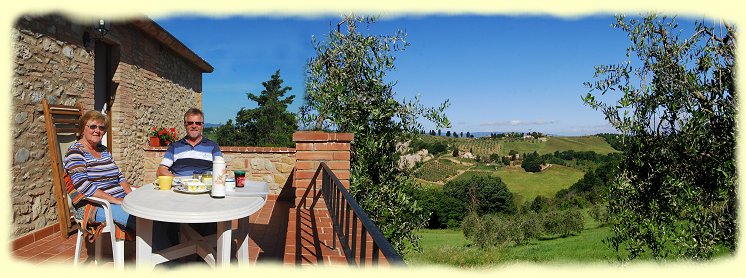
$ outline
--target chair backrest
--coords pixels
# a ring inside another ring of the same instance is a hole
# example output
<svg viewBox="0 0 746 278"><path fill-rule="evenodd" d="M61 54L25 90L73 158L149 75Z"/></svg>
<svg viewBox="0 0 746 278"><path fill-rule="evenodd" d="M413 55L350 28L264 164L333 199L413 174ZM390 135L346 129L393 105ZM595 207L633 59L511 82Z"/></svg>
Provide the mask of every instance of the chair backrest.
<svg viewBox="0 0 746 278"><path fill-rule="evenodd" d="M82 108L78 106L50 105L45 98L42 103L43 107L52 172L52 177L56 201L56 205L61 237L66 238L77 228L71 218L71 206L65 186L63 176L64 172L63 165L63 153L77 140L78 122L82 114Z"/></svg>

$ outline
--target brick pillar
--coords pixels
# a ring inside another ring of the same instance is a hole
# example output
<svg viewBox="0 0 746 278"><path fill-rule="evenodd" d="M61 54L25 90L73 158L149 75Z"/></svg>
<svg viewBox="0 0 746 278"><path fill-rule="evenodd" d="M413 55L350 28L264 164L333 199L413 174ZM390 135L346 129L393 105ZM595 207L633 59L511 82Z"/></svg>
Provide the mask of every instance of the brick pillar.
<svg viewBox="0 0 746 278"><path fill-rule="evenodd" d="M296 144L296 160L293 186L295 190L295 202L296 206L304 195L311 181L321 162L325 162L345 187L349 189L350 169L350 150L351 142L354 137L352 133L330 133L314 131L301 131L293 133L293 140ZM321 181L317 180L317 191L321 186ZM309 194L307 197L309 202L313 194Z"/></svg>

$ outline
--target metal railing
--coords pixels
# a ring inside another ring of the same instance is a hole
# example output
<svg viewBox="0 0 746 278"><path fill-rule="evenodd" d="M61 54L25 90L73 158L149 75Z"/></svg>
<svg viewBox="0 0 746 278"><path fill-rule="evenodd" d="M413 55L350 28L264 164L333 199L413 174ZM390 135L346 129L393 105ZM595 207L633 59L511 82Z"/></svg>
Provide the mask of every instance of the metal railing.
<svg viewBox="0 0 746 278"><path fill-rule="evenodd" d="M316 191L316 181L320 174L322 183L321 192L332 222L333 230L332 238L337 236L349 265L365 266L369 254L372 266L379 265L379 258L381 253L389 265L406 266L405 262L355 200L349 192L325 163L321 162L308 187ZM371 253L367 251L368 237L372 239ZM311 206L313 208L317 202L316 197ZM333 241L332 249L336 248L336 241Z"/></svg>

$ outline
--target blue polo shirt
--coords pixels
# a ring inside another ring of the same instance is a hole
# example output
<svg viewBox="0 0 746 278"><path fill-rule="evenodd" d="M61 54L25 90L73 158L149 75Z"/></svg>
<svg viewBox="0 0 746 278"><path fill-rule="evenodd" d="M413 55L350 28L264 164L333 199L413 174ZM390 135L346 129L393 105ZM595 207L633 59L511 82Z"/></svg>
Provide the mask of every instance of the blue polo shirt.
<svg viewBox="0 0 746 278"><path fill-rule="evenodd" d="M186 141L186 137L170 144L169 145L160 164L166 166L175 176L191 176L196 171L211 171L213 158L217 156L222 156L218 144L212 141L203 136L201 141L194 147Z"/></svg>

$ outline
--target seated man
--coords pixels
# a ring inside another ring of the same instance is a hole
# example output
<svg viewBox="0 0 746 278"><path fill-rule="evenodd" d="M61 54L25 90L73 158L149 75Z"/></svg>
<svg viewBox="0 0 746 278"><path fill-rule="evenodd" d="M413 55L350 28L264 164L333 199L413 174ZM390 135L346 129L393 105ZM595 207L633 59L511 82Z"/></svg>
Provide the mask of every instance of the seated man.
<svg viewBox="0 0 746 278"><path fill-rule="evenodd" d="M222 156L218 144L204 137L202 133L203 127L203 113L199 109L191 108L184 114L184 125L187 133L183 139L170 143L159 166L157 172L158 176L163 176L167 175L172 176L191 176L195 172L203 172L212 170L212 162L215 156Z"/></svg>
<svg viewBox="0 0 746 278"><path fill-rule="evenodd" d="M187 132L184 138L170 144L167 149L157 171L157 176L187 176L191 177L194 172L202 172L211 171L213 159L218 156L222 156L218 144L204 137L202 133L204 120L204 115L202 111L196 108L191 108L184 114L184 125ZM215 223L205 223L201 224L192 225L200 234L205 235L214 234L217 228ZM172 225L169 230L175 229Z"/></svg>

